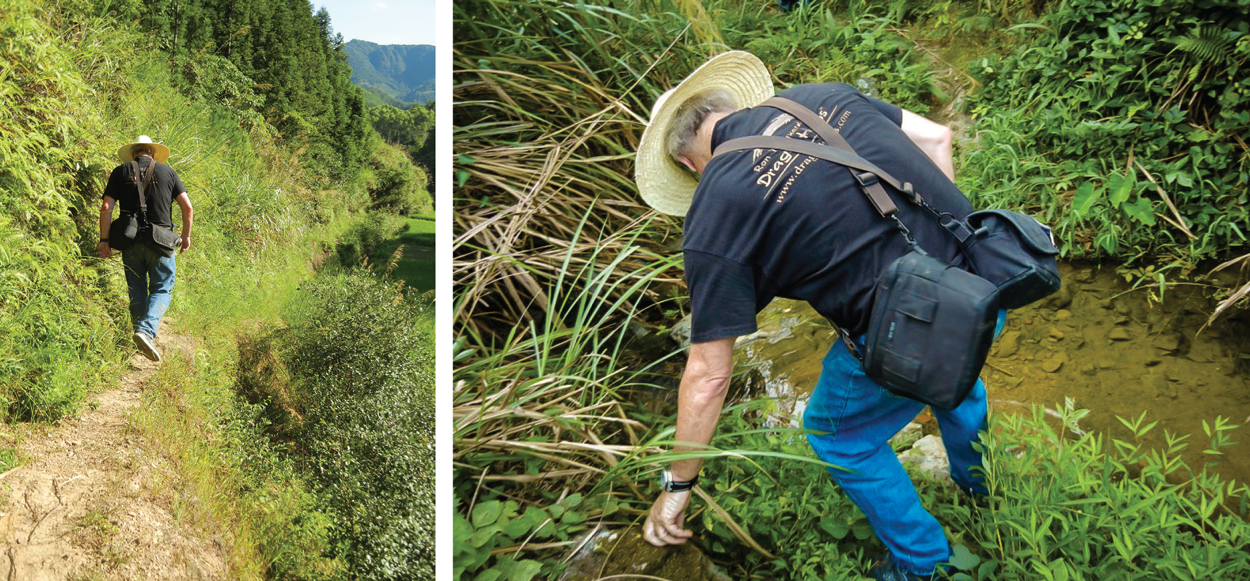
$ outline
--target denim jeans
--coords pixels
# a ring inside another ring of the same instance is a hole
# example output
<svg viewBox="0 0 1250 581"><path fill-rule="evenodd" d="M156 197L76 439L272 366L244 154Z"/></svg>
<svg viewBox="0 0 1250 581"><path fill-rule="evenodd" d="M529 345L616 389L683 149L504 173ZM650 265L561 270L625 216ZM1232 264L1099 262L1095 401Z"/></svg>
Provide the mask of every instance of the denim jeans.
<svg viewBox="0 0 1250 581"><path fill-rule="evenodd" d="M819 458L846 470L830 469L830 473L849 498L863 511L874 531L891 553L895 561L908 572L922 575L932 573L938 564L949 561L951 549L940 524L923 507L912 482L887 442L924 409L925 404L892 394L865 375L858 359L851 355L841 339L830 348L823 362L823 371L804 414L804 428L822 433L807 435ZM961 489L982 494L987 493L979 473L973 470L981 466L981 455L972 447L987 420L986 390L979 380L961 405L952 410L933 409L949 459L952 479ZM1000 313L997 332L1002 328L1006 313Z"/></svg>
<svg viewBox="0 0 1250 581"><path fill-rule="evenodd" d="M160 320L170 304L175 276L175 257L165 257L145 244L140 243L124 251L122 257L129 294L129 307L132 323L136 332L141 332L152 338L156 338Z"/></svg>

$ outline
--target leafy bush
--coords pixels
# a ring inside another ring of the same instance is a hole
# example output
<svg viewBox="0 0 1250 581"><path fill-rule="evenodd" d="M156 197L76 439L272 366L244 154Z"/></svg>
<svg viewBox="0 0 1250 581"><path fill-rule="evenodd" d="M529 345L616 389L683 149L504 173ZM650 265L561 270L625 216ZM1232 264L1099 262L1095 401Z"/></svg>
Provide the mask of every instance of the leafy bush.
<svg viewBox="0 0 1250 581"><path fill-rule="evenodd" d="M429 305L408 294L397 294L393 286L365 270L356 270L337 276L326 276L304 285L305 298L291 315L290 348L284 353L303 415L291 439L298 448L298 462L335 520L331 535L353 579L433 579L435 514L434 505L434 356L430 339L414 332Z"/></svg>
<svg viewBox="0 0 1250 581"><path fill-rule="evenodd" d="M978 196L976 203L1025 207L1043 214L1057 229L1057 236L1066 255L1135 256L1144 253L1189 264L1229 248L1246 245L1250 221L1245 184L1250 174L1250 153L1242 137L1250 128L1250 114L1245 105L1250 94L1250 77L1244 64L1250 53L1250 26L1245 19L1246 3L1238 0L1128 1L1075 0L1057 5L1008 58L986 57L974 68L986 85L971 102L971 111L985 123L981 146L967 155L962 173L965 190Z"/></svg>
<svg viewBox="0 0 1250 581"><path fill-rule="evenodd" d="M370 162L374 177L367 185L372 201L371 207L376 210L406 215L428 212L433 209L433 202L427 190L427 177L424 169L414 164L408 154L398 146L387 143L378 143Z"/></svg>
<svg viewBox="0 0 1250 581"><path fill-rule="evenodd" d="M409 228L405 218L391 214L379 212L370 212L362 219L353 224L340 238L335 250L339 265L348 268L364 264L366 258L372 255L383 242L395 237Z"/></svg>

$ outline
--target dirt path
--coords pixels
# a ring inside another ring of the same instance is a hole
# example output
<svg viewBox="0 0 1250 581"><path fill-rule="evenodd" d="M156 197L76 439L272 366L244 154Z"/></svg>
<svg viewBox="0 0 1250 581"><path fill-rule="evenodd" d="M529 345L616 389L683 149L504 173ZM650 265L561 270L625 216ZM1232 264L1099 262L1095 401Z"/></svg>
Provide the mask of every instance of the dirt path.
<svg viewBox="0 0 1250 581"><path fill-rule="evenodd" d="M0 476L0 536L5 544L0 559L0 580L123 579L226 579L227 569L222 545L218 539L199 538L194 531L183 529L173 515L172 487L179 479L169 462L148 450L152 448L130 423L129 416L141 404L143 388L160 366L135 354L119 388L89 398L89 406L76 417L67 417L53 426L29 426L18 448L26 463ZM178 335L171 320L163 321L157 345L165 358L178 351L194 355L194 343Z"/></svg>

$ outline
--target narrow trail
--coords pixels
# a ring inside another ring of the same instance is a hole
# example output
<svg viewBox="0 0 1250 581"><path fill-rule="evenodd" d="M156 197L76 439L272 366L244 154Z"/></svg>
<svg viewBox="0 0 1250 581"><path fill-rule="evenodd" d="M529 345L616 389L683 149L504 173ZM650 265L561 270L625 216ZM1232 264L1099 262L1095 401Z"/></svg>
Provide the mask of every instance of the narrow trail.
<svg viewBox="0 0 1250 581"><path fill-rule="evenodd" d="M76 417L66 417L53 426L32 425L21 439L19 455L26 463L0 475L0 537L5 544L0 559L0 581L34 581L72 579L226 579L229 573L222 540L202 537L180 526L175 516L176 483L181 480L170 463L158 455L129 420L142 401L142 391L160 367L136 353L118 388L95 395ZM194 342L178 334L173 320L167 318L162 323L157 344L165 359L179 352L193 357Z"/></svg>

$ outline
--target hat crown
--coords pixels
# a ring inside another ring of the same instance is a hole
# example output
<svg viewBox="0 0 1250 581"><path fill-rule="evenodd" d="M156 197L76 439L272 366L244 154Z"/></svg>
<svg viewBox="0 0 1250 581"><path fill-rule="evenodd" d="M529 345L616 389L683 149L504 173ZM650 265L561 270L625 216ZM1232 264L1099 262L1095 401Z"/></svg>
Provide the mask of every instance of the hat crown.
<svg viewBox="0 0 1250 581"><path fill-rule="evenodd" d="M149 136L145 135L140 135L135 143L144 144L150 144L154 143Z"/></svg>

